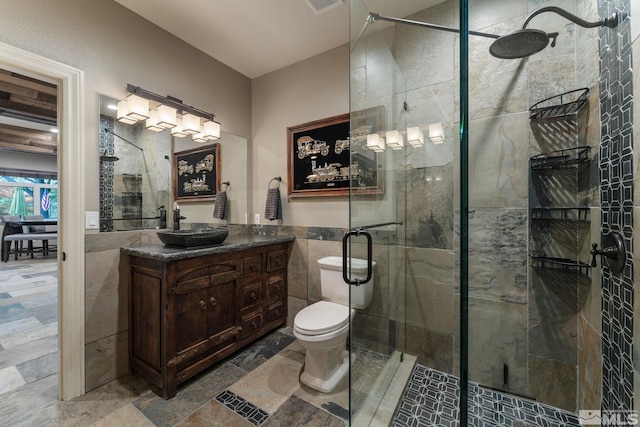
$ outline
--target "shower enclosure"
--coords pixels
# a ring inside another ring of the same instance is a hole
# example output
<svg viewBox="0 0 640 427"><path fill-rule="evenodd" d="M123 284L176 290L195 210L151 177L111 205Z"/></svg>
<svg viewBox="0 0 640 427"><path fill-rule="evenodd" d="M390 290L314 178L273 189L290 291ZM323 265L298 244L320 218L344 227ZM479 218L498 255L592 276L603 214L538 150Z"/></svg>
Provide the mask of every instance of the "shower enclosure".
<svg viewBox="0 0 640 427"><path fill-rule="evenodd" d="M633 86L631 51L640 47L630 26L629 0L460 0L409 2L354 0L350 2L351 164L375 163L376 190L361 186L353 176L350 195L350 235L345 244L351 257L366 258L368 249L376 263L373 303L357 313L351 324L350 412L352 425L569 425L577 425L588 416L627 417L634 409L633 318ZM614 274L613 256L602 256L602 248L612 251L616 241L627 253Z"/></svg>

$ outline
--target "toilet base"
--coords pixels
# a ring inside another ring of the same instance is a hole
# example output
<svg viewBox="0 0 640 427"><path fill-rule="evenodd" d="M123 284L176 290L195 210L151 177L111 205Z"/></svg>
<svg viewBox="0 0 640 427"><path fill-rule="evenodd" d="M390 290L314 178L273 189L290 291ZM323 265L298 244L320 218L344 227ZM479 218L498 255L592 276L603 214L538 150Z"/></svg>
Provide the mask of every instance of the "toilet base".
<svg viewBox="0 0 640 427"><path fill-rule="evenodd" d="M342 353L341 361L337 369L326 379L320 378L307 372L307 367L305 363L305 370L300 377L300 382L314 389L325 393L329 393L335 389L335 388L345 376L349 369L349 352L345 349ZM351 354L351 361L355 359L355 354Z"/></svg>

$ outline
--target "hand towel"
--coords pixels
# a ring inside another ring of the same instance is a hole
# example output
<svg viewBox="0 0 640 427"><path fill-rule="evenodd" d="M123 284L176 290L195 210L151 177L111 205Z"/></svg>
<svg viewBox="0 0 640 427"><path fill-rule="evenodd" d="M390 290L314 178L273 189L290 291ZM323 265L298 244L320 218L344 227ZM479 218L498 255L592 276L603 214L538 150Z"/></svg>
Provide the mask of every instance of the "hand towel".
<svg viewBox="0 0 640 427"><path fill-rule="evenodd" d="M220 191L216 193L215 203L214 203L213 218L216 218L225 220L229 220L229 203L227 203L227 196L226 191Z"/></svg>
<svg viewBox="0 0 640 427"><path fill-rule="evenodd" d="M279 187L275 188L269 188L267 192L265 212L265 218L269 220L282 220L282 208Z"/></svg>

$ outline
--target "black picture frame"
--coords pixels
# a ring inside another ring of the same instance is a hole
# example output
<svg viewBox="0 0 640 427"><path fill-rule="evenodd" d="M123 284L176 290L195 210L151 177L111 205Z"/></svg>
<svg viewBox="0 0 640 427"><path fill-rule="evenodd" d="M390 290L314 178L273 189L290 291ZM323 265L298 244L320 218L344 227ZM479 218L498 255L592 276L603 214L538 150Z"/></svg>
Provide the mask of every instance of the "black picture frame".
<svg viewBox="0 0 640 427"><path fill-rule="evenodd" d="M318 120L287 128L288 166L288 196L296 197L348 196L351 188L357 188L359 194L384 194L383 163L383 153L376 153L366 148L366 133L382 132L384 125L384 107L374 107L368 109Z"/></svg>
<svg viewBox="0 0 640 427"><path fill-rule="evenodd" d="M173 179L174 201L201 201L214 200L218 188L220 184L220 144L213 144L205 147L199 148L173 153Z"/></svg>

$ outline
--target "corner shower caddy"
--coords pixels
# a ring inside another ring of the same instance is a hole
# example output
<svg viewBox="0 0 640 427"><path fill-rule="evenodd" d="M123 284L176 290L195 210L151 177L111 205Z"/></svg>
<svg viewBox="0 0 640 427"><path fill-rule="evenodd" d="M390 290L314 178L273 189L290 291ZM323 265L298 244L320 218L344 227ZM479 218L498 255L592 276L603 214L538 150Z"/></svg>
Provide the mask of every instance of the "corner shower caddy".
<svg viewBox="0 0 640 427"><path fill-rule="evenodd" d="M567 117L578 113L588 100L589 88L582 88L551 97L537 103L530 107L530 120L534 120ZM586 146L562 149L540 154L530 157L530 170L552 170L572 167L584 163L590 162L590 147ZM531 207L531 221L563 221L590 222L590 212L588 207ZM542 254L535 254L531 257L534 268L554 269L569 273L575 273L588 276L591 269L591 265L578 260L555 257L549 257Z"/></svg>

